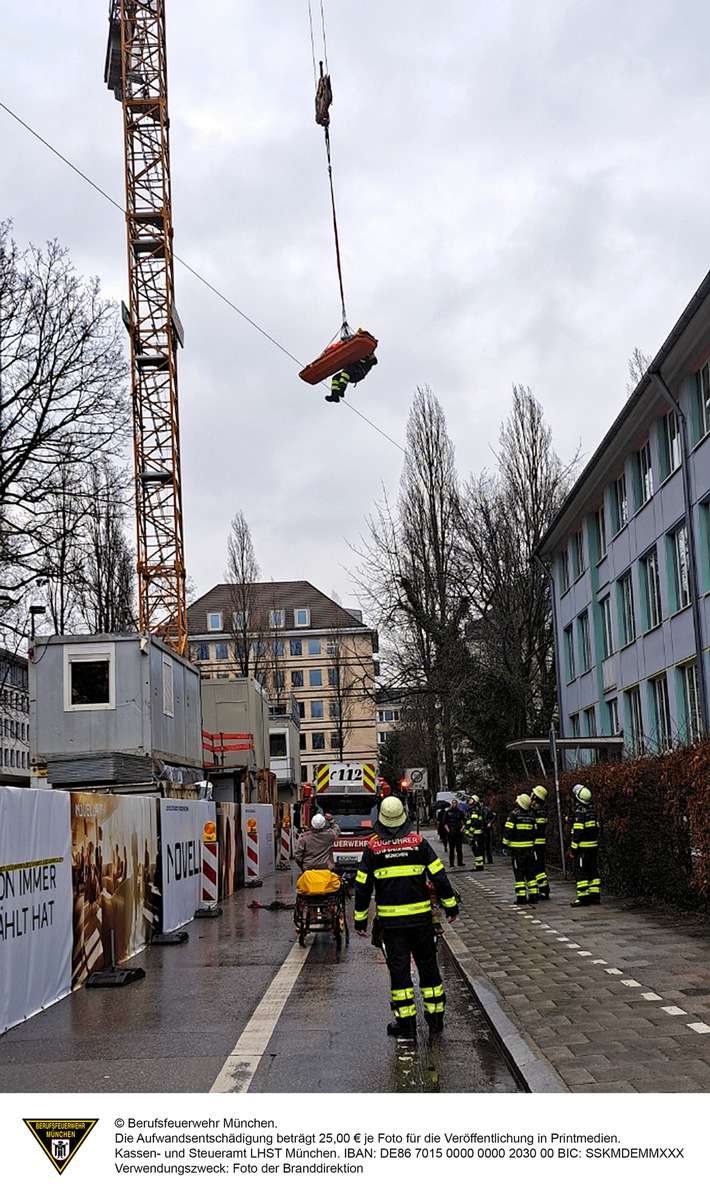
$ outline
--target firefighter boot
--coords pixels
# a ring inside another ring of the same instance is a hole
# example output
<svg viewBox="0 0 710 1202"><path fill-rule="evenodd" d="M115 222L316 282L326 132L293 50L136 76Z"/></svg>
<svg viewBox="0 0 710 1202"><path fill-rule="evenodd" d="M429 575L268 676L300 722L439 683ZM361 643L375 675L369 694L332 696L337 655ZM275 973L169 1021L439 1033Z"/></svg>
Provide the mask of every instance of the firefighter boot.
<svg viewBox="0 0 710 1202"><path fill-rule="evenodd" d="M441 1033L444 1028L444 1017L443 1013L436 1013L432 1014L425 1014L425 1020L429 1029L430 1034L434 1034Z"/></svg>
<svg viewBox="0 0 710 1202"><path fill-rule="evenodd" d="M589 906L590 902L589 896L579 896L569 905L573 908L584 907Z"/></svg>
<svg viewBox="0 0 710 1202"><path fill-rule="evenodd" d="M416 1040L416 1018L411 1017L405 1018L398 1018L394 1021L389 1023L387 1027L387 1034L399 1038L406 1039L412 1041Z"/></svg>

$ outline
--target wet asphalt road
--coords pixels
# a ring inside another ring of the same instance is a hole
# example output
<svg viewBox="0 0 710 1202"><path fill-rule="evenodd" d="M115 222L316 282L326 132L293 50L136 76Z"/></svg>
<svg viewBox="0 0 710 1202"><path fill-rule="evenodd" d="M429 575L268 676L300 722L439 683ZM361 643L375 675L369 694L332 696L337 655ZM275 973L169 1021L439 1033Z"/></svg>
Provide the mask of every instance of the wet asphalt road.
<svg viewBox="0 0 710 1202"><path fill-rule="evenodd" d="M243 890L224 902L220 918L195 920L188 925L189 941L176 946L150 947L128 963L145 969L146 979L115 989L81 989L0 1037L0 1091L7 1093L148 1093L209 1092L260 1002L294 947L296 936L291 911L293 876L279 872L258 890ZM308 951L247 1085L250 1093L325 1093L520 1092L491 1034L483 1016L445 947L440 944L440 961L447 994L447 1026L443 1035L429 1039L420 1009L418 1044L403 1044L387 1036L389 980L382 953L367 940L352 936L338 960L332 935L321 933L308 937Z"/></svg>

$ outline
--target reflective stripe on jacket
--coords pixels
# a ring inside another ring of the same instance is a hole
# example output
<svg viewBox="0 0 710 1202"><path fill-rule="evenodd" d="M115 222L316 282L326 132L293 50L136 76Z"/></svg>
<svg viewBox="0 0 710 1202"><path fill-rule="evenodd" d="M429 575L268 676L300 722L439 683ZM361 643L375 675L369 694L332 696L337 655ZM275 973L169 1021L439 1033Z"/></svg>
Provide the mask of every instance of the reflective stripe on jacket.
<svg viewBox="0 0 710 1202"><path fill-rule="evenodd" d="M582 851L597 848L599 836L598 823L594 809L588 806L583 808L581 807L575 812L571 832L571 851Z"/></svg>
<svg viewBox="0 0 710 1202"><path fill-rule="evenodd" d="M457 901L440 859L427 840L413 830L412 824L408 822L396 832L388 832L378 824L375 833L366 843L355 880L354 923L356 930L366 930L369 906L374 888L376 916L385 926L408 926L431 922L431 902L428 880L432 881L435 892L446 913L458 913Z"/></svg>
<svg viewBox="0 0 710 1202"><path fill-rule="evenodd" d="M517 806L510 814L506 820L502 843L512 849L532 849L534 845L535 831L535 820L531 811L524 811Z"/></svg>

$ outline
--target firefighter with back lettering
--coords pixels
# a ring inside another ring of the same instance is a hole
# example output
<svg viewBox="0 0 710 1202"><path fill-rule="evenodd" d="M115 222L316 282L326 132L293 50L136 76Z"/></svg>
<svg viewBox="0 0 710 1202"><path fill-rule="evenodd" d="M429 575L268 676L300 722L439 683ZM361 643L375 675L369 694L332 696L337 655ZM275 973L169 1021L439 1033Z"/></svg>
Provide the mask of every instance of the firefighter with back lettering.
<svg viewBox="0 0 710 1202"><path fill-rule="evenodd" d="M426 1023L431 1033L443 1030L445 995L437 960L431 902L428 884L429 878L449 921L453 921L458 912L458 903L441 861L425 838L416 833L399 798L392 796L382 801L373 834L367 842L356 876L354 906L354 929L359 936L366 936L369 904L374 887L376 916L373 926L373 942L382 945L390 975L391 1005L395 1020L387 1025L387 1034L416 1040L416 1009L411 969L412 956L417 967Z"/></svg>
<svg viewBox="0 0 710 1202"><path fill-rule="evenodd" d="M531 797L527 794L521 794L516 797L515 807L508 816L504 828L503 845L509 849L515 880L515 900L517 905L537 904L538 898L536 861L534 848L535 828L535 821L531 812Z"/></svg>

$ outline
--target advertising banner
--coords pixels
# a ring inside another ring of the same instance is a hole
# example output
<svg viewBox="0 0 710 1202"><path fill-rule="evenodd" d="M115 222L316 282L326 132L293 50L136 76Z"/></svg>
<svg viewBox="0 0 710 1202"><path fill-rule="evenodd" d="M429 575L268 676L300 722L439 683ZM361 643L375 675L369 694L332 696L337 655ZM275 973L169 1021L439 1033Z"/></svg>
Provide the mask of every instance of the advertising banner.
<svg viewBox="0 0 710 1202"><path fill-rule="evenodd" d="M0 1034L68 994L71 987L72 869L70 838L70 798L66 792L1 787L0 792Z"/></svg>
<svg viewBox="0 0 710 1202"><path fill-rule="evenodd" d="M245 880L271 875L275 870L274 825L274 813L272 805L258 804L241 804L242 829L245 845Z"/></svg>
<svg viewBox="0 0 710 1202"><path fill-rule="evenodd" d="M228 897L244 884L244 855L241 825L241 806L236 803L218 800L216 806L219 849L219 900Z"/></svg>
<svg viewBox="0 0 710 1202"><path fill-rule="evenodd" d="M72 985L81 984L90 973L121 963L141 950L160 927L161 918L160 867L158 856L158 798L146 796L71 793L72 858L75 870L74 935L72 962Z"/></svg>
<svg viewBox="0 0 710 1202"><path fill-rule="evenodd" d="M204 800L198 801L163 798L160 802L160 849L159 862L162 885L162 929L164 933L174 931L193 919L196 910L201 903L202 851L203 830L206 823L216 821L215 802Z"/></svg>

